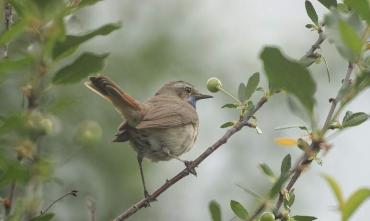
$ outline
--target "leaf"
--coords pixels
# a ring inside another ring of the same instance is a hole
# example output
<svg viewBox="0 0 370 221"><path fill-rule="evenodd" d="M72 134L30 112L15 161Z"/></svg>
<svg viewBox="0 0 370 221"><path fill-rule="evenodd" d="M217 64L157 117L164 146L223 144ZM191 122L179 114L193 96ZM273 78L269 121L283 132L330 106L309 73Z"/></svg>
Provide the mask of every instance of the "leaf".
<svg viewBox="0 0 370 221"><path fill-rule="evenodd" d="M368 0L344 0L345 4L349 6L349 7L357 12L361 17L363 19L369 24L370 22L370 4Z"/></svg>
<svg viewBox="0 0 370 221"><path fill-rule="evenodd" d="M1 120L2 121L0 125L0 134L6 133L16 130L14 129L19 129L24 126L25 120L25 116L18 113L15 113L8 116Z"/></svg>
<svg viewBox="0 0 370 221"><path fill-rule="evenodd" d="M222 108L237 108L240 106L237 104L226 104L221 107Z"/></svg>
<svg viewBox="0 0 370 221"><path fill-rule="evenodd" d="M302 66L300 62L289 59L282 55L282 54L278 48L270 47L265 47L262 52L260 56L264 64L264 68L269 81L269 85L272 91L283 89L297 97L309 113L312 113L315 102L315 100L313 96L316 90L316 85L309 72L308 69Z"/></svg>
<svg viewBox="0 0 370 221"><path fill-rule="evenodd" d="M7 43L12 40L13 40L25 31L26 29L27 22L26 19L19 19L15 24L11 25L9 30L5 30L0 36L0 47L4 46Z"/></svg>
<svg viewBox="0 0 370 221"><path fill-rule="evenodd" d="M0 76L9 72L12 71L21 69L26 66L30 65L34 61L32 57L28 56L26 57L21 58L14 60L6 59L2 59L0 62Z"/></svg>
<svg viewBox="0 0 370 221"><path fill-rule="evenodd" d="M276 139L275 138L275 143L279 145L288 146L296 146L298 142L297 143L297 139L290 138L286 137L281 137Z"/></svg>
<svg viewBox="0 0 370 221"><path fill-rule="evenodd" d="M319 2L327 8L330 9L332 7L337 7L337 1L335 0L318 0Z"/></svg>
<svg viewBox="0 0 370 221"><path fill-rule="evenodd" d="M359 189L352 194L351 195L346 202L342 210L342 220L344 221L348 220L351 216L358 208L363 202L369 198L370 198L370 189L366 188L363 188Z"/></svg>
<svg viewBox="0 0 370 221"><path fill-rule="evenodd" d="M238 99L242 102L246 100L246 95L245 97L246 93L246 87L244 83L240 83L238 89Z"/></svg>
<svg viewBox="0 0 370 221"><path fill-rule="evenodd" d="M76 59L73 63L66 66L62 68L57 72L53 78L53 84L60 84L75 83L79 81L85 77L91 74L96 73L102 70L104 65L105 58L109 55L108 53L99 55L88 52L86 52Z"/></svg>
<svg viewBox="0 0 370 221"><path fill-rule="evenodd" d="M283 185L286 181L289 178L286 176L284 177L280 176L274 184L269 193L269 194L270 199L273 199L280 191Z"/></svg>
<svg viewBox="0 0 370 221"><path fill-rule="evenodd" d="M342 40L347 47L351 49L353 53L356 57L360 56L362 49L362 42L360 38L356 33L351 26L350 26L344 21L340 21L339 24L339 29Z"/></svg>
<svg viewBox="0 0 370 221"><path fill-rule="evenodd" d="M230 206L232 210L236 216L243 220L246 220L249 216L248 212L239 202L232 200L230 202Z"/></svg>
<svg viewBox="0 0 370 221"><path fill-rule="evenodd" d="M228 121L230 122L227 122L221 125L220 128L225 128L229 127L234 126L234 122Z"/></svg>
<svg viewBox="0 0 370 221"><path fill-rule="evenodd" d="M315 220L318 218L311 216L303 216L298 215L291 217L294 218L295 221L310 221Z"/></svg>
<svg viewBox="0 0 370 221"><path fill-rule="evenodd" d="M339 208L343 208L344 204L344 199L342 191L341 191L340 187L334 178L328 175L324 175L324 177L331 188L336 197L337 201L339 205Z"/></svg>
<svg viewBox="0 0 370 221"><path fill-rule="evenodd" d="M263 173L272 178L275 178L275 176L273 172L269 166L265 163L261 163L260 162L259 167L262 169Z"/></svg>
<svg viewBox="0 0 370 221"><path fill-rule="evenodd" d="M31 219L30 221L48 221L52 219L55 215L54 213L48 213L41 215Z"/></svg>
<svg viewBox="0 0 370 221"><path fill-rule="evenodd" d="M291 155L289 154L285 156L282 162L281 167L281 176L284 176L289 173L289 171L291 167Z"/></svg>
<svg viewBox="0 0 370 221"><path fill-rule="evenodd" d="M71 54L77 50L80 45L81 44L99 35L107 35L115 30L119 29L122 25L119 23L110 23L112 24L107 24L99 28L84 35L76 36L71 35L67 35L64 40L60 42L56 42L56 43L53 49L52 54L53 59L57 59Z"/></svg>
<svg viewBox="0 0 370 221"><path fill-rule="evenodd" d="M216 201L212 200L209 204L209 210L213 221L219 221L223 220L221 218L221 211L220 206Z"/></svg>
<svg viewBox="0 0 370 221"><path fill-rule="evenodd" d="M305 2L305 6L307 14L314 24L318 26L319 25L318 20L318 16L311 2L307 0Z"/></svg>
<svg viewBox="0 0 370 221"><path fill-rule="evenodd" d="M256 90L258 86L260 79L259 73L257 72L256 72L249 78L245 89L245 99L242 101L246 100L250 99L250 98Z"/></svg>
<svg viewBox="0 0 370 221"><path fill-rule="evenodd" d="M343 119L342 126L343 128L356 126L361 124L366 121L369 117L369 115L363 112L352 113L347 111L345 116Z"/></svg>

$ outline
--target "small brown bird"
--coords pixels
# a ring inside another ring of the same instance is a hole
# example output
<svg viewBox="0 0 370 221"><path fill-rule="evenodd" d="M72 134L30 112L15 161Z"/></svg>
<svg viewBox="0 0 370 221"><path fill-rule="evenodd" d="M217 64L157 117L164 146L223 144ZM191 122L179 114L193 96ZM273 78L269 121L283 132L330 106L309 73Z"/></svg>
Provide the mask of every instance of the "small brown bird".
<svg viewBox="0 0 370 221"><path fill-rule="evenodd" d="M142 166L142 161L144 157L153 161L166 161L174 158L183 161L187 166L187 161L182 160L178 157L192 148L197 137L199 124L198 117L196 110L196 101L202 99L211 98L212 96L199 93L191 84L183 81L168 82L158 90L154 96L145 102L141 103L123 91L114 83L108 78L104 76L92 76L85 84L88 88L95 92L104 98L112 102L118 112L122 114L125 120L119 127L114 142L124 142L129 141L134 150L138 153L137 158L139 165L141 177L144 189L144 193L145 197L149 196L145 183Z"/></svg>

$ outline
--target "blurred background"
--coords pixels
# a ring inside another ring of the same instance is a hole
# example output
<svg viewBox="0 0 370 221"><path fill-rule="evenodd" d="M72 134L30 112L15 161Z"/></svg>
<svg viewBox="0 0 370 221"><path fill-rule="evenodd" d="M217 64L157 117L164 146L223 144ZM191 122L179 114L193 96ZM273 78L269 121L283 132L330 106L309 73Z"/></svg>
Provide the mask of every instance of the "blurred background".
<svg viewBox="0 0 370 221"><path fill-rule="evenodd" d="M137 1L115 0L104 0L70 18L69 33L81 33L110 22L122 21L122 28L108 36L97 38L79 48L81 52L88 49L99 53L110 52L104 73L116 82L126 91L139 100L143 101L152 96L161 85L171 80L184 80L192 83L201 91L206 92L206 80L213 76L221 79L225 88L235 94L240 82L246 82L250 75L262 69L259 53L265 45L275 45L282 48L286 55L298 59L305 53L317 38L316 34L304 27L309 21L304 8L304 1L246 0L205 0L201 1L189 0L170 1L160 0L141 0ZM143 197L142 188L135 153L127 143L112 143L115 132L122 119L109 103L92 93L80 83L61 87L53 86L50 97L66 101L62 108L56 108L53 120L57 128L53 135L43 140L43 145L47 147L55 164L53 179L45 185L45 206L62 194L73 189L79 190L78 198L66 198L52 209L56 214L56 220L87 221L86 199L93 199L96 203L98 220L110 220ZM273 143L275 138L285 136L297 138L305 135L296 129L277 131L275 127L305 123L289 111L285 95L280 94L273 97L257 114L258 125L264 132L259 136L255 130L247 128L238 133L225 145L204 161L197 170L199 177L189 176L179 182L158 198L158 202L152 203L151 207L140 211L129 220L136 221L163 221L210 220L208 204L211 199L221 203L224 220L231 220L233 216L229 204L231 199L240 201L252 212L258 202L236 185L241 185L262 195L267 192L271 184L258 167L259 162L266 162L273 168L280 168L280 162L286 154L291 153L294 161L302 154L298 148L282 148ZM338 180L346 196L361 186L370 186L369 166L370 142L367 137L370 124L365 123L332 138L333 149L323 158L323 165L314 164L296 183L296 202L293 208L293 214L317 216L321 220L340 220L339 214L335 209L335 198L321 174L330 174ZM218 127L226 121L237 119L238 113L234 110L220 109L223 104L231 102L229 98L218 92L213 99L201 101L197 106L200 122L200 131L195 147L181 158L192 160L224 134L226 130ZM328 82L324 64L318 64L311 67L314 78L318 82L316 115L322 124L329 109L328 99L337 93L347 65L330 42L322 44L322 53L326 57L331 73L331 82ZM144 160L144 170L149 191L153 191L183 168L183 164L174 160L167 162L154 163ZM103 128L102 139L94 145L80 146L75 144L74 139L77 128L82 122L94 120ZM15 78L4 82L1 91L2 111L7 112L19 108L22 101L19 79ZM347 109L370 113L369 90L357 98ZM370 206L367 202L356 213L351 220L364 220L370 217ZM327 10L315 1L314 5L321 19ZM262 86L267 88L266 79L262 74Z"/></svg>

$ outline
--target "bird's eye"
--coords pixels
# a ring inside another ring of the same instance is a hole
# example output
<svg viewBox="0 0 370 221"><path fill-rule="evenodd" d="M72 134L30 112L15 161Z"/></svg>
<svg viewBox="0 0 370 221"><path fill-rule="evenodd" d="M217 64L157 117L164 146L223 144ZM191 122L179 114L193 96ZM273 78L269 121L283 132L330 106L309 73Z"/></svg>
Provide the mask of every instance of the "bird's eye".
<svg viewBox="0 0 370 221"><path fill-rule="evenodd" d="M190 94L192 92L192 88L190 87L185 87L185 91Z"/></svg>

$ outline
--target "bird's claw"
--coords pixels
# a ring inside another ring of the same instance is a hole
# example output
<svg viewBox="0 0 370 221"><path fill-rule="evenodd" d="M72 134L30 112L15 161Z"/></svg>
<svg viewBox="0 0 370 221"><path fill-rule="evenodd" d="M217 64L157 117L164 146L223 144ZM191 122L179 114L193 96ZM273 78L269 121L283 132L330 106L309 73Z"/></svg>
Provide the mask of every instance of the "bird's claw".
<svg viewBox="0 0 370 221"><path fill-rule="evenodd" d="M156 198L152 198L150 194L149 195L148 191L145 190L144 193L145 199L144 206L145 208L150 207L150 203L156 201L158 200Z"/></svg>
<svg viewBox="0 0 370 221"><path fill-rule="evenodd" d="M194 161L184 161L184 163L189 173L194 174L192 175L197 176L197 173L193 165L192 166L193 162Z"/></svg>

